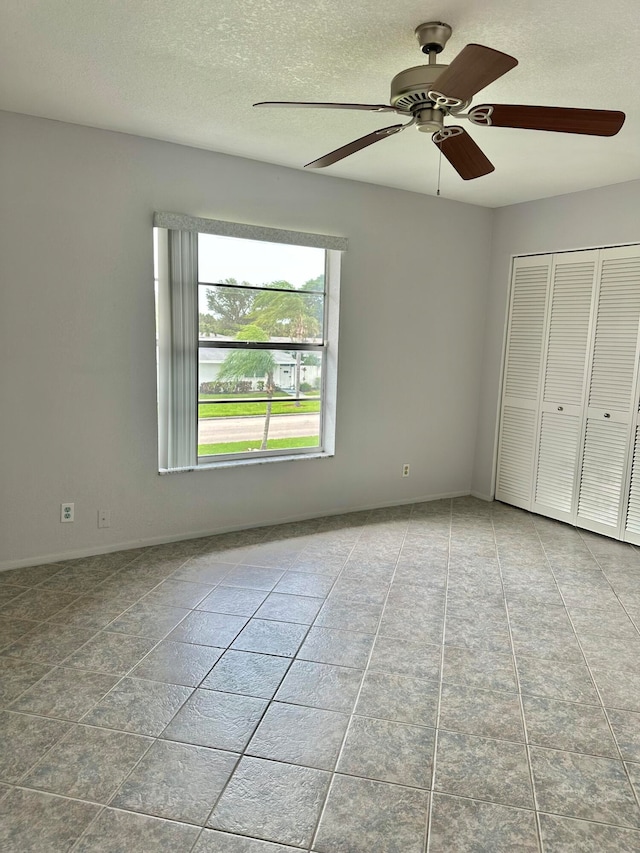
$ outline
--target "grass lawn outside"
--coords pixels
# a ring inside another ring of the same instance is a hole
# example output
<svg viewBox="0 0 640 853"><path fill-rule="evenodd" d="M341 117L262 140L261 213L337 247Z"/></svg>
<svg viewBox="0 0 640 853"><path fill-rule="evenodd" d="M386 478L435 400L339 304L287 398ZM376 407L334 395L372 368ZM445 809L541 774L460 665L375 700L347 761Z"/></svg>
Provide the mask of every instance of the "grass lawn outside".
<svg viewBox="0 0 640 853"><path fill-rule="evenodd" d="M249 403L243 402L239 399L235 402L220 402L230 397L225 397L213 395L200 395L199 400L211 400L210 404L198 405L198 415L200 419L209 418L253 416L266 414L266 403L257 402ZM295 401L286 400L272 402L272 414L302 414L320 412L320 397L300 401L296 407ZM257 393L243 395L254 399L258 396L267 396ZM214 402L217 398L218 402Z"/></svg>
<svg viewBox="0 0 640 853"><path fill-rule="evenodd" d="M261 446L261 438L247 441L237 441L224 443L204 444L198 446L198 456L207 456L234 453L246 452L252 450L259 450ZM269 439L267 443L267 449L280 449L304 447L317 447L319 444L318 436L303 436L275 439Z"/></svg>

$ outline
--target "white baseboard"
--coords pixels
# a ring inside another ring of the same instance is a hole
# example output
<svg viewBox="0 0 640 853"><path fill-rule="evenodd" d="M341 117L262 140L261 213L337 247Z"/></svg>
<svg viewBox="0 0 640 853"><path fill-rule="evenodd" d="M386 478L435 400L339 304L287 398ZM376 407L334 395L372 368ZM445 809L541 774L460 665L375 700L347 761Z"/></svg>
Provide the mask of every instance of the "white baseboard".
<svg viewBox="0 0 640 853"><path fill-rule="evenodd" d="M331 516L424 502L468 496L470 491L457 491L389 502L361 505L314 513L294 515L271 520L251 525L243 524L227 526L222 528L191 531L181 534L151 537L113 543L107 546L90 547L34 557L2 562L0 566L0 571L61 562L125 550L164 544L198 538L208 537L250 528L270 527L293 522L309 520L314 518ZM475 497L491 500L482 496L471 493Z"/></svg>
<svg viewBox="0 0 640 853"><path fill-rule="evenodd" d="M494 500L494 496L480 493L476 491L471 491L471 496L484 501L491 502Z"/></svg>

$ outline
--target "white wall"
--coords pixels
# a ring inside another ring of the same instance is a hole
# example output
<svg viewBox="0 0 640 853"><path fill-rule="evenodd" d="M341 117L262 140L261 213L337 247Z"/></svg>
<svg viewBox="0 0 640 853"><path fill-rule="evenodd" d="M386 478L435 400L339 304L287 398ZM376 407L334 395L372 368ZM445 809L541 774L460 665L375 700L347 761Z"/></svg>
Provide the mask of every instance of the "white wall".
<svg viewBox="0 0 640 853"><path fill-rule="evenodd" d="M500 379L511 260L513 254L542 253L640 242L640 180L499 209L495 211L482 378L475 465L473 479L473 492L484 497L492 497L494 490L495 445L500 391Z"/></svg>
<svg viewBox="0 0 640 853"><path fill-rule="evenodd" d="M191 535L469 491L472 477L483 330L477 319L483 315L486 296L492 211L464 204L302 172L161 142L0 112L0 439L0 568ZM159 476L157 470L155 340L151 224L154 209L349 237L349 249L343 264L337 445L335 458ZM59 503L75 501L76 522L60 524ZM112 527L97 529L97 508L111 508ZM402 462L411 462L411 478L400 479Z"/></svg>

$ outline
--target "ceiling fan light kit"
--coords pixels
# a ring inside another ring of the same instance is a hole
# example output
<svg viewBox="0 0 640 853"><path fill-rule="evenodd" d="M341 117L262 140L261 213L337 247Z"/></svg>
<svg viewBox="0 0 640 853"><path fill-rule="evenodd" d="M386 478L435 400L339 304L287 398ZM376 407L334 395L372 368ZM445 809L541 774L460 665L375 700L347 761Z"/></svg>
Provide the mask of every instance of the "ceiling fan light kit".
<svg viewBox="0 0 640 853"><path fill-rule="evenodd" d="M396 74L391 80L390 104L369 104L294 102L260 102L253 105L260 107L285 107L360 110L379 112L393 112L409 121L377 130L351 142L307 164L305 168L323 168L410 127L433 134L431 139L463 180L475 179L494 171L494 167L471 136L459 125L444 125L445 118L464 119L479 127L499 127L613 137L619 131L626 118L621 111L538 106L487 104L469 108L474 95L518 65L516 58L479 44L468 44L449 65L436 63L438 56L444 49L452 33L451 26L442 22L428 22L418 26L414 31L421 51L429 57L429 64L409 68Z"/></svg>

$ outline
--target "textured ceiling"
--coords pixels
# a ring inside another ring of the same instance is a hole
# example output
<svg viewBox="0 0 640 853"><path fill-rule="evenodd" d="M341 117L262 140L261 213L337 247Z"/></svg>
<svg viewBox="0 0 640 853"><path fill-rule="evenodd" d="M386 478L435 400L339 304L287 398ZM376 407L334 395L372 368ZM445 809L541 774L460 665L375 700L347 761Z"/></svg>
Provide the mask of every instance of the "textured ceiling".
<svg viewBox="0 0 640 853"><path fill-rule="evenodd" d="M3 5L0 39L0 109L172 141L296 168L361 135L399 120L392 114L315 110L256 110L250 105L257 100L316 100L388 103L390 79L402 69L425 62L413 34L417 24L440 19L453 26L453 35L439 61L447 63L470 41L515 55L520 65L476 96L473 104L488 102L621 109L628 114L622 131L611 139L465 126L496 166L494 174L465 183L442 161L441 194L446 197L492 207L640 178L640 17L636 0L612 0L604 7L600 0L450 0L444 3L370 0L243 0L8 0ZM327 174L435 195L439 154L428 135L410 129L314 174L319 181Z"/></svg>

